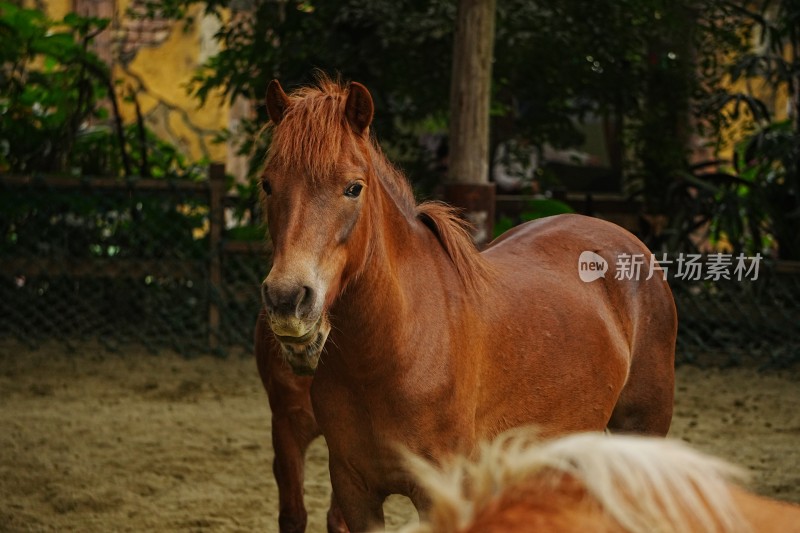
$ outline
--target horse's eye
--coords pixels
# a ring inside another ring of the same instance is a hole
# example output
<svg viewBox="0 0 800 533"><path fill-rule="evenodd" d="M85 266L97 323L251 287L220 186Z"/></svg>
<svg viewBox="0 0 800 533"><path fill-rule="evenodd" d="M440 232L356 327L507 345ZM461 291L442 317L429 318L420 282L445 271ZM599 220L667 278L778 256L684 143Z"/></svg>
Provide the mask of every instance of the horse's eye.
<svg viewBox="0 0 800 533"><path fill-rule="evenodd" d="M359 183L353 183L348 185L344 192L345 196L352 198L356 198L360 195L363 188L363 185Z"/></svg>
<svg viewBox="0 0 800 533"><path fill-rule="evenodd" d="M265 178L261 180L261 186L264 192L268 195L270 195L272 191L271 192L271 187L269 181Z"/></svg>

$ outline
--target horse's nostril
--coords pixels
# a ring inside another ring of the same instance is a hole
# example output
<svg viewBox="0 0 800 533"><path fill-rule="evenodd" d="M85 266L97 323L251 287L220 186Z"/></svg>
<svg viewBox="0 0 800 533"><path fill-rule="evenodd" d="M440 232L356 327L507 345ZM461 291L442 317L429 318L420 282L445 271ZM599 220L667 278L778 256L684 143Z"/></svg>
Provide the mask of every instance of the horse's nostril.
<svg viewBox="0 0 800 533"><path fill-rule="evenodd" d="M297 309L299 308L304 300L306 291L306 287L304 286L296 290L293 294L293 300L294 308Z"/></svg>
<svg viewBox="0 0 800 533"><path fill-rule="evenodd" d="M300 290L296 302L295 311L297 318L305 318L310 314L313 308L314 300L314 292L312 288L304 285Z"/></svg>
<svg viewBox="0 0 800 533"><path fill-rule="evenodd" d="M262 302L264 306L268 311L272 311L275 307L270 297L269 290L265 281L261 286L261 292Z"/></svg>
<svg viewBox="0 0 800 533"><path fill-rule="evenodd" d="M287 316L295 315L298 318L304 318L311 312L314 302L314 291L310 287L298 285L283 286L276 283L271 285L264 282L261 287L262 299L265 307L269 312Z"/></svg>
<svg viewBox="0 0 800 533"><path fill-rule="evenodd" d="M314 297L314 292L312 288L304 285L303 290L304 294L300 302L300 308L309 308L312 306Z"/></svg>

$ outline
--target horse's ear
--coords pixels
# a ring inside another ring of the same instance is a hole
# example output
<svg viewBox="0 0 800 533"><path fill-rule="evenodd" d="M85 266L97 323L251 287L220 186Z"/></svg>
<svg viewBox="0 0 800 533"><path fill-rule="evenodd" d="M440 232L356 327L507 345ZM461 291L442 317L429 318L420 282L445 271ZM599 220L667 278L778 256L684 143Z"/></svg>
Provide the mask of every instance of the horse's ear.
<svg viewBox="0 0 800 533"><path fill-rule="evenodd" d="M357 134L363 134L371 124L374 112L374 107L372 98L366 87L361 84L352 81L345 107L345 115L349 123Z"/></svg>
<svg viewBox="0 0 800 533"><path fill-rule="evenodd" d="M285 112L289 105L289 99L277 79L273 79L268 85L266 99L266 103L269 116L275 125L280 123L284 116Z"/></svg>

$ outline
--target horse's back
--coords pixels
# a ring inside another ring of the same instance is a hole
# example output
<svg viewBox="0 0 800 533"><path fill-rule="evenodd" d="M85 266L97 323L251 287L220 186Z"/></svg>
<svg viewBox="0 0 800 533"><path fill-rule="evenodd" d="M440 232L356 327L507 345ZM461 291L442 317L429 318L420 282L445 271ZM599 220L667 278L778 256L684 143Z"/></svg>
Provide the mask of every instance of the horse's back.
<svg viewBox="0 0 800 533"><path fill-rule="evenodd" d="M529 221L510 229L492 242L483 253L490 260L510 252L508 246L540 248L558 243L562 252L569 253L576 251L594 251L601 256L604 249L615 252L649 254L648 248L631 233L618 225L597 218L574 214L562 214ZM553 253L558 250L548 250L548 257L555 261L559 259L559 254ZM575 262L577 269L577 256Z"/></svg>
<svg viewBox="0 0 800 533"><path fill-rule="evenodd" d="M578 215L558 215L529 222L513 228L491 243L482 255L494 266L502 277L529 277L531 289L542 290L541 283L557 281L563 290L579 291L584 294L608 291L612 297L618 294L632 301L632 293L646 293L637 295L638 299L645 298L652 299L654 304L665 301L672 302L671 294L667 285L661 278L660 269L649 276L650 251L633 234L615 224L595 218ZM629 259L639 264L638 276L633 276L633 269L618 273L618 265ZM580 267L583 260L594 264L584 266L592 269L581 273ZM658 313L664 309L650 309ZM623 306L625 302L614 302Z"/></svg>
<svg viewBox="0 0 800 533"><path fill-rule="evenodd" d="M672 294L659 269L650 270L651 253L635 236L618 226L602 220L578 215L560 215L530 222L514 228L493 242L483 253L501 278L507 280L508 303L497 315L520 322L539 331L534 349L547 350L553 365L560 363L572 376L580 364L587 366L597 375L589 379L608 382L607 388L615 389L618 381L622 387L608 424L614 430L666 435L670 425L674 392L674 354L677 329L677 318ZM634 258L641 264L639 272L619 270L619 258ZM579 263L587 251L595 263L594 270L581 273ZM542 335L553 340L542 342Z"/></svg>

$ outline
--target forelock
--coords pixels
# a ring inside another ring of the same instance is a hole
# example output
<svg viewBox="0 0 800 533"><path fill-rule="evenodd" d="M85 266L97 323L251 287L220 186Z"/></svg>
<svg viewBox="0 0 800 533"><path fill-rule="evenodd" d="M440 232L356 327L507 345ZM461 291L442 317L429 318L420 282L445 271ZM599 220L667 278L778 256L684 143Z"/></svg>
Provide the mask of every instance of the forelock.
<svg viewBox="0 0 800 533"><path fill-rule="evenodd" d="M320 78L314 86L305 87L295 90L289 95L290 103L283 118L273 131L273 136L268 156L268 165L275 167L300 172L314 180L318 180L333 173L341 162L344 149L356 154L356 136L347 123L344 113L344 108L349 90L346 86L326 78Z"/></svg>

